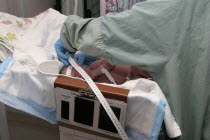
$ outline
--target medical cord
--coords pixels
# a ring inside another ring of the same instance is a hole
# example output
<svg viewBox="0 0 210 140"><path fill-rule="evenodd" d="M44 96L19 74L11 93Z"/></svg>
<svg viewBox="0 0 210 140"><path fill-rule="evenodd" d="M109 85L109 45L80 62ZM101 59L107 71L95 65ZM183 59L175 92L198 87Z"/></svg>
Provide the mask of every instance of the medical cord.
<svg viewBox="0 0 210 140"><path fill-rule="evenodd" d="M102 66L99 67L99 68L102 73L106 75L106 76L109 80L111 82L116 85L118 84L116 83L115 80L109 72L110 71L108 71Z"/></svg>

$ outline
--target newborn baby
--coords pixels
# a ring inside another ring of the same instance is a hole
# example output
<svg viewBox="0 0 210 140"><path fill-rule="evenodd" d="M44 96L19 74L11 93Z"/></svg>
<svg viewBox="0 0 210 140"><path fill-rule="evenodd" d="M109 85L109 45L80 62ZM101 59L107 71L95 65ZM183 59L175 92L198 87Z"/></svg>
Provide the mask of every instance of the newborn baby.
<svg viewBox="0 0 210 140"><path fill-rule="evenodd" d="M108 61L104 60L97 60L90 65L90 67L88 67L80 65L87 74L92 78L94 82L103 83L122 84L128 80L132 80L140 78L143 78L152 79L151 75L146 71L135 66L125 65L111 65ZM64 66L61 71L61 74L70 75L68 76L83 78L72 66Z"/></svg>

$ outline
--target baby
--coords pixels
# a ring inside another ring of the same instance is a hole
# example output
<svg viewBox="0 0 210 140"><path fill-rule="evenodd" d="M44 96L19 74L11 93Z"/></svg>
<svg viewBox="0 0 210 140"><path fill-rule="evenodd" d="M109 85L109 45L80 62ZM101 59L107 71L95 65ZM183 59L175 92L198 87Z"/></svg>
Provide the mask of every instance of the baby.
<svg viewBox="0 0 210 140"><path fill-rule="evenodd" d="M88 67L81 65L80 65L87 74L92 78L94 82L103 83L122 84L128 80L132 80L140 78L143 78L152 79L151 75L146 71L135 66L125 65L111 65L108 61L104 60L98 60L94 62ZM61 71L61 74L70 75L68 76L83 78L72 66L64 66Z"/></svg>

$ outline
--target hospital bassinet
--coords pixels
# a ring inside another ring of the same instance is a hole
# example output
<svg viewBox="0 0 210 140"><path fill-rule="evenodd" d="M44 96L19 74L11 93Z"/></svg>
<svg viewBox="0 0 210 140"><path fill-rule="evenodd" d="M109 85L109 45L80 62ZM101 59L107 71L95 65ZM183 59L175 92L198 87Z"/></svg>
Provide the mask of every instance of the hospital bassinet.
<svg viewBox="0 0 210 140"><path fill-rule="evenodd" d="M43 140L59 140L59 134L60 136L59 129L59 125L53 125L43 120L23 112L19 111L16 110L10 107L6 107L7 113L7 118L10 135L10 140L29 140L27 139L34 140L38 140L36 139ZM56 86L62 88L68 89L72 89L73 88L71 84L65 84L68 79L64 78L58 78L60 79L56 80ZM169 140L169 139L166 134L166 132L164 126L163 126L160 133L159 138L159 140ZM85 83L78 83L77 82L78 86L82 86ZM122 99L126 97L123 97L123 98L119 97L120 98ZM63 125L65 125L64 122Z"/></svg>

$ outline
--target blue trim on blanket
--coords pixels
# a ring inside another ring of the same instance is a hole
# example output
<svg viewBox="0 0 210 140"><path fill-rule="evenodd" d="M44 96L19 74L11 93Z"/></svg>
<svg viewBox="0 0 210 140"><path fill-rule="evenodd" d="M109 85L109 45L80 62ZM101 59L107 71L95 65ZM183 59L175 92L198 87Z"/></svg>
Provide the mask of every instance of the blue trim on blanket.
<svg viewBox="0 0 210 140"><path fill-rule="evenodd" d="M151 134L149 137L144 134L142 134L136 130L129 127L126 127L126 134L128 135L129 139L130 140L157 140L159 136L159 134L162 124L164 116L165 111L165 107L166 103L161 99L160 99L156 109L156 111L152 129Z"/></svg>
<svg viewBox="0 0 210 140"><path fill-rule="evenodd" d="M17 97L14 96L0 90L0 102L1 102L16 109L17 109L30 114L36 116L45 120L53 124L55 124L57 123L56 118L56 110L57 109L53 108L44 107L38 104L33 101L28 99L24 99Z"/></svg>
<svg viewBox="0 0 210 140"><path fill-rule="evenodd" d="M142 134L135 130L129 127L125 127L127 128L125 130L127 135L129 139L130 140L150 140L146 135Z"/></svg>
<svg viewBox="0 0 210 140"><path fill-rule="evenodd" d="M159 135L160 131L163 121L165 110L166 103L161 98L158 104L154 120L153 125L152 131L151 133L150 140L157 140Z"/></svg>
<svg viewBox="0 0 210 140"><path fill-rule="evenodd" d="M9 64L13 59L11 56L7 57L0 65L0 79L4 73L6 69Z"/></svg>

